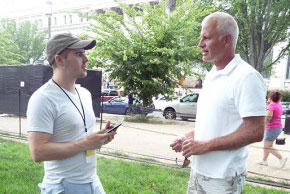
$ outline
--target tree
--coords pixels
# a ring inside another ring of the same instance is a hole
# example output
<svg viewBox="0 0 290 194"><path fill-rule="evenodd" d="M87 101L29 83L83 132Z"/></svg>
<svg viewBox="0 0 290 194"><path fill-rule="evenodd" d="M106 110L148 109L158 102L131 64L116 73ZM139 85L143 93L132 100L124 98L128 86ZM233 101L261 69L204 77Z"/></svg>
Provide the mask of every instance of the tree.
<svg viewBox="0 0 290 194"><path fill-rule="evenodd" d="M222 2L222 10L225 10L236 18L238 24L240 29L240 32L237 49L245 60L251 64L254 68L260 72L264 72L271 68L276 62L284 56L289 54L289 45L290 19L289 0L230 0L232 1L224 0ZM268 61L267 58L272 59L271 54L272 56L273 47L282 42L287 43L282 48L277 58Z"/></svg>
<svg viewBox="0 0 290 194"><path fill-rule="evenodd" d="M2 29L6 30L6 32L10 34L14 43L18 46L18 50L14 53L22 56L22 58L19 62L19 64L30 64L31 61L33 65L34 63L39 62L43 54L43 52L45 48L45 37L47 33L43 30L39 30L37 24L29 21L19 22L21 23L16 23L16 21L11 19L5 19L1 21L1 23Z"/></svg>
<svg viewBox="0 0 290 194"><path fill-rule="evenodd" d="M14 43L10 34L4 30L0 30L0 54L1 52L0 59L0 64L5 64L9 65L14 64L18 64L22 62L19 62L23 60L23 58L21 55L15 53L17 53L19 49L17 45Z"/></svg>
<svg viewBox="0 0 290 194"><path fill-rule="evenodd" d="M172 94L179 78L192 74L192 67L202 64L206 66L201 60L201 53L198 44L200 33L200 24L202 19L212 11L213 7L187 0L182 4L178 1L175 12L169 12L167 8L167 0L157 4L130 5L120 4L121 10L117 11L108 11L99 15L90 17L96 22L90 28L89 34L95 34L91 37L97 40L96 48L89 53L90 62L90 66L96 66L105 68L110 74L110 78L119 82L120 86L124 87L125 91L130 91L136 94L143 102L145 106L149 104L154 96L170 94Z"/></svg>

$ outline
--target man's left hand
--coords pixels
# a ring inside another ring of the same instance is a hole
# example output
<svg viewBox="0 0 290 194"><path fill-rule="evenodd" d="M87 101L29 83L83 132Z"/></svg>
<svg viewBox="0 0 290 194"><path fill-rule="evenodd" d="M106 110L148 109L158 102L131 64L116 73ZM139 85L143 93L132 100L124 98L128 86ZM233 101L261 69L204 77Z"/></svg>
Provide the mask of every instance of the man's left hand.
<svg viewBox="0 0 290 194"><path fill-rule="evenodd" d="M190 140L185 140L182 145L182 155L186 158L190 157L192 155L200 155L204 154L209 151L206 142L198 141L192 140L194 139L188 139Z"/></svg>

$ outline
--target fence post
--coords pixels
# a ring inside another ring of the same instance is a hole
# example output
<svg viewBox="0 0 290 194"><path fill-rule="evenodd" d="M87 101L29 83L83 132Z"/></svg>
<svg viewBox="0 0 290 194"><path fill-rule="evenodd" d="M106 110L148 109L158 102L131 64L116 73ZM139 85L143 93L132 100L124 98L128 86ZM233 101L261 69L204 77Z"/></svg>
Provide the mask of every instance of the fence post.
<svg viewBox="0 0 290 194"><path fill-rule="evenodd" d="M21 89L24 87L25 83L26 82L22 81L20 82L19 95L18 93L19 99L19 136L21 136Z"/></svg>

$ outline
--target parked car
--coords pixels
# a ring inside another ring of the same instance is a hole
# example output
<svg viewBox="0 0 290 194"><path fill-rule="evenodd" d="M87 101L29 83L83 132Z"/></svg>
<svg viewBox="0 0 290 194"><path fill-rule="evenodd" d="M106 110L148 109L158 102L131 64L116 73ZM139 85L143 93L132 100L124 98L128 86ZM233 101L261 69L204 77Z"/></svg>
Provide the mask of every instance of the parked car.
<svg viewBox="0 0 290 194"><path fill-rule="evenodd" d="M282 115L290 115L290 107L288 108L283 108L283 112Z"/></svg>
<svg viewBox="0 0 290 194"><path fill-rule="evenodd" d="M128 114L142 114L142 112L143 104L140 102L136 100L134 102L132 107L133 111L133 112L129 109L128 102L128 98L124 97L115 97L106 102L103 102L103 111L104 113L117 114L127 115ZM148 114L153 112L153 105L148 106L150 107L145 108L144 113L144 114Z"/></svg>
<svg viewBox="0 0 290 194"><path fill-rule="evenodd" d="M288 108L290 108L290 102L281 102L281 104L283 109Z"/></svg>
<svg viewBox="0 0 290 194"><path fill-rule="evenodd" d="M163 116L167 119L175 119L179 116L182 120L186 120L192 118L196 118L197 102L199 95L198 93L193 93L188 95L187 95L179 100L168 104L164 107Z"/></svg>
<svg viewBox="0 0 290 194"><path fill-rule="evenodd" d="M104 102L105 102L117 96L122 96L122 92L120 90L110 89L104 89L101 94L101 101Z"/></svg>
<svg viewBox="0 0 290 194"><path fill-rule="evenodd" d="M164 107L169 103L174 102L179 100L179 97L175 96L170 97L170 99L165 99L167 98L163 96L158 98L154 100L153 101L154 109L157 110L162 110L163 112Z"/></svg>

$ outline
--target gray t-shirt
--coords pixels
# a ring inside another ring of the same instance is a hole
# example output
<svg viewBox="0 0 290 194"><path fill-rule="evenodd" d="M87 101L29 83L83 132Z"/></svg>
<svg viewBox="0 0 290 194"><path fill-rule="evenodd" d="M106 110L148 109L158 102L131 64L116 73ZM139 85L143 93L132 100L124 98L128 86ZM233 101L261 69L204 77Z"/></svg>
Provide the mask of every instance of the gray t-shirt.
<svg viewBox="0 0 290 194"><path fill-rule="evenodd" d="M50 80L37 90L31 97L28 104L27 115L28 127L28 131L34 131L52 134L52 142L70 142L79 140L84 138L86 134L83 121L81 116L76 108L65 94L56 84ZM84 151L62 160L45 161L44 164L45 174L43 182L53 184L59 183L62 181L81 184L95 181L99 182L96 173L96 157L92 162L88 163L86 161L86 152ZM88 130L87 135L93 132L96 119L92 107L91 93L83 87L77 87L84 108L87 128ZM82 113L82 109L78 95L67 91L66 92Z"/></svg>

